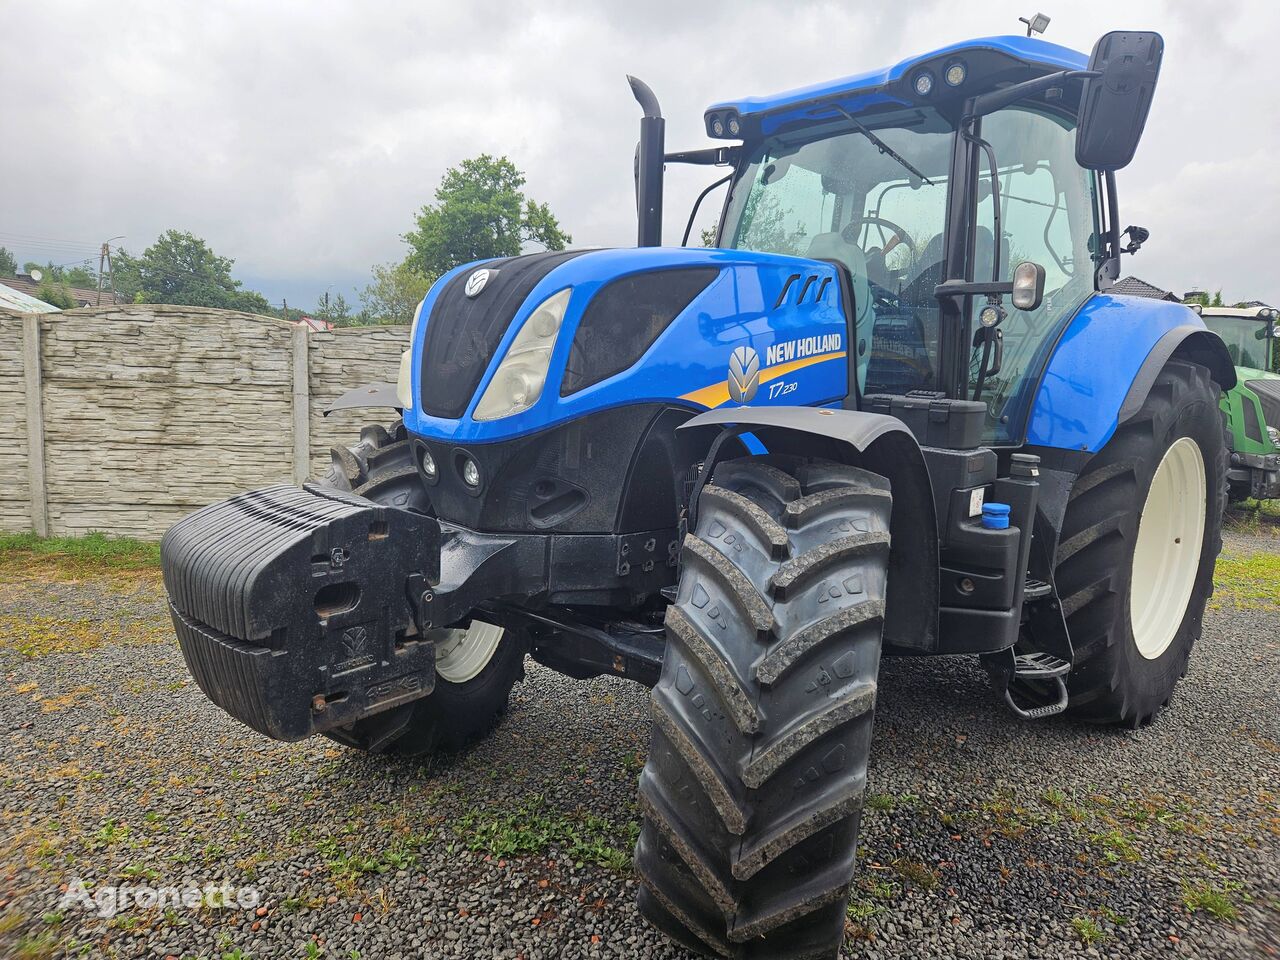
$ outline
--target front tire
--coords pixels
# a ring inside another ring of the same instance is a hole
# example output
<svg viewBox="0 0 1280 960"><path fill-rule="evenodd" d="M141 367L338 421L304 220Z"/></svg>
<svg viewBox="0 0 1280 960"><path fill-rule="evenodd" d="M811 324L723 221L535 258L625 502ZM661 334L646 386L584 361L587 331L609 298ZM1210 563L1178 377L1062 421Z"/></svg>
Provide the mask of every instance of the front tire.
<svg viewBox="0 0 1280 960"><path fill-rule="evenodd" d="M722 463L700 497L695 531L685 540L677 599L667 611L667 644L660 681L653 691L651 747L639 786L644 823L636 851L640 910L654 925L691 950L731 957L769 958L834 957L842 942L870 749L887 577L891 499L887 480L857 468L818 461L749 458Z"/></svg>
<svg viewBox="0 0 1280 960"><path fill-rule="evenodd" d="M475 620L464 627L430 631L436 646L436 684L429 696L327 733L331 739L363 751L413 756L460 751L491 732L505 714L512 686L524 676L523 663L528 644L521 635ZM408 435L399 418L388 429L376 424L364 427L356 446L332 448L331 469L320 483L389 506L429 514L433 510L416 470Z"/></svg>
<svg viewBox="0 0 1280 960"><path fill-rule="evenodd" d="M1185 675L1192 647L1200 635L1205 604L1212 593L1214 566L1222 545L1221 526L1227 492L1225 435L1217 388L1205 367L1174 359L1160 372L1138 415L1123 424L1078 477L1070 494L1056 559L1056 580L1075 653L1074 669L1068 678L1069 710L1085 720L1136 727L1150 723L1170 702L1177 682Z"/></svg>

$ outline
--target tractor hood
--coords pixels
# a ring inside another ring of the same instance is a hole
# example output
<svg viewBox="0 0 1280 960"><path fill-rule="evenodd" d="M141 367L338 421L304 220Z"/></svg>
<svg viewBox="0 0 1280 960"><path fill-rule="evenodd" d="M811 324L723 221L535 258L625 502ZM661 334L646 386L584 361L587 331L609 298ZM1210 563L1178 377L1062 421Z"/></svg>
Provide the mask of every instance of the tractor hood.
<svg viewBox="0 0 1280 960"><path fill-rule="evenodd" d="M849 394L848 329L840 277L830 263L772 254L717 249L652 247L545 253L466 264L438 279L419 308L408 364L410 406L404 409L405 426L420 437L475 443L513 438L615 407L651 403L670 404L696 412L723 405L779 403L809 405L836 401Z"/></svg>
<svg viewBox="0 0 1280 960"><path fill-rule="evenodd" d="M1280 430L1280 376L1262 371L1236 368L1240 384L1255 394L1262 408L1266 425Z"/></svg>

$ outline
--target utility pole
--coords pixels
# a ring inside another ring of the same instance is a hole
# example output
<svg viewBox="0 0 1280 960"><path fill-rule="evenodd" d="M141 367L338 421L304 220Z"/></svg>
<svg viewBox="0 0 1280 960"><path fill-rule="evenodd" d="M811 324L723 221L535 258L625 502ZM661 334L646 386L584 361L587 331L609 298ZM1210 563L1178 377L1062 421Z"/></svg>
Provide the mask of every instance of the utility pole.
<svg viewBox="0 0 1280 960"><path fill-rule="evenodd" d="M96 306L101 306L101 297L103 280L104 260L109 254L109 247L107 243L103 243L100 250L98 271L97 272L97 283Z"/></svg>
<svg viewBox="0 0 1280 960"><path fill-rule="evenodd" d="M111 303L116 304L116 294L110 248L110 241L101 244L97 281L97 290L96 305L101 307L101 297L103 286L104 262L111 295Z"/></svg>

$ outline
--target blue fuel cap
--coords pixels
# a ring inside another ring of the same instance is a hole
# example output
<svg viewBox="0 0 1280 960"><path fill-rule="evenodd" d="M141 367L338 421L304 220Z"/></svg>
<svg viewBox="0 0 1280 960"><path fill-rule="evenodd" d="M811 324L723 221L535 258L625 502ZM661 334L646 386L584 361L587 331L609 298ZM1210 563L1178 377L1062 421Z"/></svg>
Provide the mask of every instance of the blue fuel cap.
<svg viewBox="0 0 1280 960"><path fill-rule="evenodd" d="M1005 529L1009 527L1010 506L1007 504L991 502L983 505L981 521L983 527L990 529Z"/></svg>

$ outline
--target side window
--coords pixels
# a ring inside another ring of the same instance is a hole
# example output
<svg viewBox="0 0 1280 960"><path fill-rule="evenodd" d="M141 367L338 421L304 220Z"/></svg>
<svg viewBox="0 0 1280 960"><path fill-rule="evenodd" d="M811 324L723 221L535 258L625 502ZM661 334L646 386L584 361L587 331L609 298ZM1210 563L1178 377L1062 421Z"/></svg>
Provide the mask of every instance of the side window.
<svg viewBox="0 0 1280 960"><path fill-rule="evenodd" d="M830 193L824 192L821 175L796 163L783 161L762 163L759 173L760 182L753 185L753 189L744 206L737 234L732 245L740 249L760 250L804 257L813 237L830 230L833 198ZM766 185L770 186L769 190L759 189Z"/></svg>
<svg viewBox="0 0 1280 960"><path fill-rule="evenodd" d="M1096 265L1092 251L1100 249L1095 177L1074 160L1074 122L1056 115L1015 106L983 119L981 135L994 149L998 168L999 218L999 279L1008 280L1018 262L1029 260L1045 267L1045 298L1039 310L1020 312L1006 302L1007 317L1003 324L1003 359L998 373L984 379L980 398L988 403L987 441L998 443L1020 442L1034 379L1038 376L1043 350L1061 321L1065 321L1094 289ZM992 280L993 259L996 255L996 222L990 171L984 153L979 183L974 280ZM976 349L971 363L970 391L977 390L981 354ZM973 322L985 301L975 297Z"/></svg>

